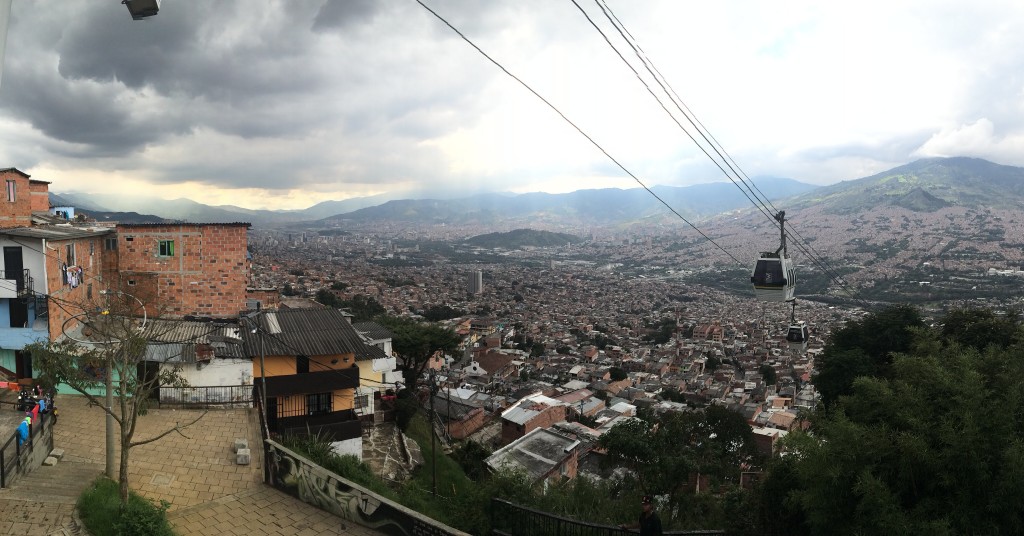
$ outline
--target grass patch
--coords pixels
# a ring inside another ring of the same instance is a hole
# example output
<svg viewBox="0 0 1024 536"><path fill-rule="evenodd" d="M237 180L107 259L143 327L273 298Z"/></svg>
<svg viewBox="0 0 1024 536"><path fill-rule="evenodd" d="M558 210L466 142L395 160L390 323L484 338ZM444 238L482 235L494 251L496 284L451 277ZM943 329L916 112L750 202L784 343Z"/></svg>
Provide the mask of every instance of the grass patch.
<svg viewBox="0 0 1024 536"><path fill-rule="evenodd" d="M166 517L166 513L169 503L163 501L158 505L130 491L129 503L123 507L120 502L118 483L101 476L79 498L76 505L80 517L87 530L95 536L141 536L145 535L164 536L173 536L174 533Z"/></svg>

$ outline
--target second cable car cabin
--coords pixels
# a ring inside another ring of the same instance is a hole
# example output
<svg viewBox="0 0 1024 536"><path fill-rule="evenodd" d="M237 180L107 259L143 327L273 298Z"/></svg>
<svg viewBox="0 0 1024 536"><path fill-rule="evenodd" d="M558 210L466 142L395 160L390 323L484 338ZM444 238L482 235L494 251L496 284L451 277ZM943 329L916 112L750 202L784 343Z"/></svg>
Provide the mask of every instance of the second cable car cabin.
<svg viewBox="0 0 1024 536"><path fill-rule="evenodd" d="M794 322L790 326L786 337L789 347L795 351L802 352L806 350L808 342L808 329L807 325L804 321Z"/></svg>

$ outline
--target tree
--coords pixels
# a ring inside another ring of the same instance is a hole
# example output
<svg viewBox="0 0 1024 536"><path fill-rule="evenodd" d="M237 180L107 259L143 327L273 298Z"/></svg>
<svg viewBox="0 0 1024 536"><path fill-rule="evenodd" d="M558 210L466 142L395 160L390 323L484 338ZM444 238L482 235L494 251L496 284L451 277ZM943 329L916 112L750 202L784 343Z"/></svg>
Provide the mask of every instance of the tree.
<svg viewBox="0 0 1024 536"><path fill-rule="evenodd" d="M619 381L624 380L628 378L628 374L622 369L614 366L609 368L610 381Z"/></svg>
<svg viewBox="0 0 1024 536"><path fill-rule="evenodd" d="M339 308L343 306L344 302L330 290L325 289L321 289L317 291L315 299L318 302L326 306L333 308Z"/></svg>
<svg viewBox="0 0 1024 536"><path fill-rule="evenodd" d="M656 421L633 418L616 425L599 439L598 444L607 451L609 463L625 465L635 473L640 488L647 494L668 494L671 499L681 491L692 473L709 475L718 482L737 482L742 465L750 463L755 457L756 450L751 429L741 414L717 406L710 406L702 410L691 412L667 412Z"/></svg>
<svg viewBox="0 0 1024 536"><path fill-rule="evenodd" d="M377 300L372 297L361 294L357 294L350 299L341 301L339 307L346 309L353 315L353 322L364 322L373 320L377 317L386 313L385 309Z"/></svg>
<svg viewBox="0 0 1024 536"><path fill-rule="evenodd" d="M764 380L767 385L775 385L777 380L777 374L773 366L767 364L763 364L758 369Z"/></svg>
<svg viewBox="0 0 1024 536"><path fill-rule="evenodd" d="M957 309L946 314L942 321L942 335L948 341L954 341L960 344L972 347L983 352L988 346L993 345L1003 348L1007 347L1020 338L1020 319L1016 313L1005 315L998 315L989 309Z"/></svg>
<svg viewBox="0 0 1024 536"><path fill-rule="evenodd" d="M128 465L132 448L156 441L172 433L179 432L200 420L205 413L185 425L178 423L173 427L146 439L135 439L137 420L146 412L151 393L161 386L183 387L188 385L178 367L162 368L146 361L147 336L154 333L153 321L142 327L138 317L140 311L133 296L115 292L113 297L100 312L93 312L91 307L83 307L87 312L76 316L83 318L83 337L88 336L89 340L66 339L56 342L36 343L26 347L41 375L56 383L63 383L82 394L107 414L119 430L120 459L118 476L121 505L127 504L129 496ZM113 478L112 453L113 446L108 435L108 476ZM99 389L107 393L105 401L95 394Z"/></svg>
<svg viewBox="0 0 1024 536"><path fill-rule="evenodd" d="M452 352L461 340L453 331L433 324L423 323L410 319L388 316L383 316L375 319L382 325L390 330L394 336L392 340L392 348L401 358L401 369L408 389L415 391L415 387L425 370L430 358L437 351Z"/></svg>
<svg viewBox="0 0 1024 536"><path fill-rule="evenodd" d="M924 328L924 323L918 310L910 306L897 305L876 313L870 313L860 320L852 321L832 334L819 361L816 365L817 371L813 379L813 383L822 396L822 401L826 407L831 406L839 397L850 393L855 379L862 376L886 377L894 353L906 352L912 347L916 331Z"/></svg>

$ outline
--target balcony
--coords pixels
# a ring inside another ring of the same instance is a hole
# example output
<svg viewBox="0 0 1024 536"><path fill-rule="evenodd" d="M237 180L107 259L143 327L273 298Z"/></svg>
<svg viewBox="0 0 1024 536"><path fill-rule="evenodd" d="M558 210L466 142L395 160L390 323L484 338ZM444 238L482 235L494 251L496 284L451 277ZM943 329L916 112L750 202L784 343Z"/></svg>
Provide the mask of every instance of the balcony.
<svg viewBox="0 0 1024 536"><path fill-rule="evenodd" d="M346 389L356 389L359 385L359 369L353 366L352 368L312 372L281 376L267 376L266 381L267 397L275 397L315 393L329 392ZM263 385L261 380L258 376L255 380L259 386Z"/></svg>
<svg viewBox="0 0 1024 536"><path fill-rule="evenodd" d="M0 271L0 299L6 299L23 298L29 296L33 293L33 280L28 269L17 271Z"/></svg>

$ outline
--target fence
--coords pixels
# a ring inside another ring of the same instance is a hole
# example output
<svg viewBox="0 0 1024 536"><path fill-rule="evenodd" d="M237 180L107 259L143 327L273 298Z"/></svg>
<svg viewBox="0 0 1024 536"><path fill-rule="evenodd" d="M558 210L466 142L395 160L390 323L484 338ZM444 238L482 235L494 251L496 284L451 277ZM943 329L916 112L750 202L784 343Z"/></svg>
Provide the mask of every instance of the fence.
<svg viewBox="0 0 1024 536"><path fill-rule="evenodd" d="M7 488L17 475L28 472L41 463L43 458L53 450L53 419L50 414L40 414L32 422L27 440L23 443L19 442L17 431L13 432L0 449L0 488Z"/></svg>
<svg viewBox="0 0 1024 536"><path fill-rule="evenodd" d="M207 408L211 407L228 408L247 408L253 406L253 385L238 385L234 386L180 387L160 387L158 397L158 407L193 408Z"/></svg>
<svg viewBox="0 0 1024 536"><path fill-rule="evenodd" d="M635 530L626 530L616 526L590 523L556 515L522 506L501 499L493 498L491 504L491 518L492 534L504 536L621 536L636 534ZM716 536L725 534L725 530L691 530L687 531L664 531L664 535Z"/></svg>

